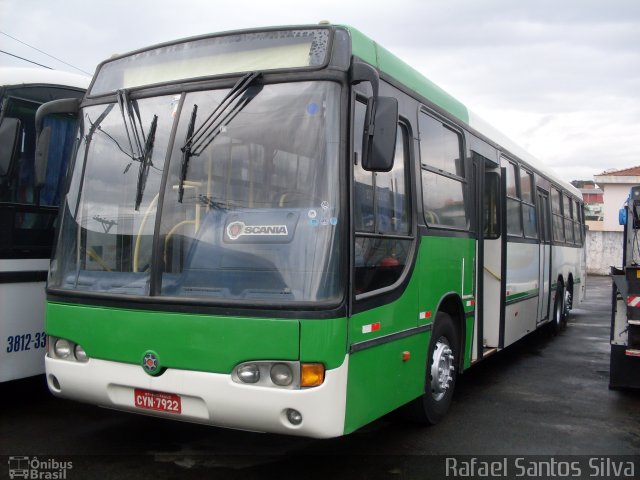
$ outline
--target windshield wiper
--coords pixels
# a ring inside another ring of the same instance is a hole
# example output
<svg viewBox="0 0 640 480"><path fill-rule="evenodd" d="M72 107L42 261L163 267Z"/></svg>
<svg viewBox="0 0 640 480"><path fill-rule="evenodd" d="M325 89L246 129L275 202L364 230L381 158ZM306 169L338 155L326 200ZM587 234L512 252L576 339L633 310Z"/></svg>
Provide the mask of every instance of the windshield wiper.
<svg viewBox="0 0 640 480"><path fill-rule="evenodd" d="M143 156L143 142L146 142L145 136L140 116L139 110L136 104L130 100L127 90L124 89L117 92L117 99L130 148L133 159L139 161ZM140 124L140 131L137 129Z"/></svg>
<svg viewBox="0 0 640 480"><path fill-rule="evenodd" d="M185 143L185 145L181 148L182 152L182 156L180 174L180 179L178 191L178 200L181 204L184 194L184 182L186 178L187 169L189 160L192 154L191 151L191 146L189 143ZM190 139L193 134L197 115L198 105L195 103L191 114L191 118L187 128L186 138Z"/></svg>
<svg viewBox="0 0 640 480"><path fill-rule="evenodd" d="M180 172L180 180L178 190L178 201L182 202L184 191L184 183L186 179L189 159L193 156L198 156L203 152L246 105L257 95L258 91L251 95L246 94L248 89L262 74L258 72L251 72L244 75L231 89L218 105L204 121L200 127L194 132L194 128L198 105L194 105L184 144L180 149L183 153ZM242 95L241 100L235 102Z"/></svg>
<svg viewBox="0 0 640 480"><path fill-rule="evenodd" d="M138 211L141 204L149 169L153 165L151 160L158 117L154 114L149 130L149 135L145 136L139 109L137 103L130 100L127 89L117 91L117 98L131 152L130 159L140 162L136 191L135 210ZM129 167L128 165L124 172L128 171Z"/></svg>
<svg viewBox="0 0 640 480"><path fill-rule="evenodd" d="M151 160L157 125L158 116L154 115L145 144L142 159L141 157L136 194L135 210L138 211L141 203L148 175L149 167L153 165Z"/></svg>

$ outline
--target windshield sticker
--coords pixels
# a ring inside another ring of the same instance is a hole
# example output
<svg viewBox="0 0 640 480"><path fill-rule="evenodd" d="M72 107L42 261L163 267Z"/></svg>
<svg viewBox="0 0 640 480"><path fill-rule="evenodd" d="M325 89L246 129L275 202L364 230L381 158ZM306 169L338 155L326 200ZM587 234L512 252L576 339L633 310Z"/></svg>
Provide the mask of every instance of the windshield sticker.
<svg viewBox="0 0 640 480"><path fill-rule="evenodd" d="M329 225L329 220L325 218L322 218L320 223L321 223L322 226L326 226Z"/></svg>
<svg viewBox="0 0 640 480"><path fill-rule="evenodd" d="M319 224L319 223L318 219L317 219L313 218L315 219L310 219L310 222L309 222L311 226L318 226Z"/></svg>
<svg viewBox="0 0 640 480"><path fill-rule="evenodd" d="M312 116L317 114L318 113L320 109L317 103L313 102L307 105L307 113Z"/></svg>
<svg viewBox="0 0 640 480"><path fill-rule="evenodd" d="M247 225L243 222L239 221L235 221L228 225L226 231L230 240L235 240L242 236L288 236L288 230L286 225Z"/></svg>
<svg viewBox="0 0 640 480"><path fill-rule="evenodd" d="M321 206L323 210L327 210L331 207L330 206L329 202L325 200L326 201L322 201Z"/></svg>
<svg viewBox="0 0 640 480"><path fill-rule="evenodd" d="M315 219L317 215L317 211L313 209L312 209L308 211L308 217L312 219Z"/></svg>
<svg viewBox="0 0 640 480"><path fill-rule="evenodd" d="M331 225L335 226L336 224L337 226L338 221L337 217L331 217L329 221Z"/></svg>

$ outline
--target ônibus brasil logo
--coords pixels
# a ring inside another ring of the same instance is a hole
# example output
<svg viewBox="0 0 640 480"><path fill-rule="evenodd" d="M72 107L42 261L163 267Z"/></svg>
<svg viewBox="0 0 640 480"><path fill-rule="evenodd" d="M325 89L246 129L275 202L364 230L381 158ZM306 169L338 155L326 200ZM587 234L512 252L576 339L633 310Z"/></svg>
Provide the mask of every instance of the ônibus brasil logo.
<svg viewBox="0 0 640 480"><path fill-rule="evenodd" d="M226 229L226 231L230 240L235 240L242 236L288 236L288 230L286 225L247 225L243 222L239 221L229 223Z"/></svg>
<svg viewBox="0 0 640 480"><path fill-rule="evenodd" d="M157 355L149 350L144 356L142 363L143 370L150 375L155 375L160 372L160 367Z"/></svg>

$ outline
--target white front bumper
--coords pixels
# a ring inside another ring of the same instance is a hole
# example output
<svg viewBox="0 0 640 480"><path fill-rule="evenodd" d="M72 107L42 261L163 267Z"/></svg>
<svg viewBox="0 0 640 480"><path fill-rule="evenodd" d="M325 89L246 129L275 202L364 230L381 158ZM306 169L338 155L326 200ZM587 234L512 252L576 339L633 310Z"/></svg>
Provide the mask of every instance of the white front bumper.
<svg viewBox="0 0 640 480"><path fill-rule="evenodd" d="M160 376L152 377L145 373L141 366L116 362L91 359L85 364L46 357L45 361L48 386L54 395L106 407L179 420L237 429L324 438L339 436L344 433L348 363L348 354L341 366L326 372L325 381L321 386L302 390L292 390L244 385L232 382L230 375L183 370L168 369ZM142 409L134 406L134 392L136 388L175 394L181 396L182 412L178 414ZM302 413L303 422L295 427L287 420L285 412L289 407Z"/></svg>

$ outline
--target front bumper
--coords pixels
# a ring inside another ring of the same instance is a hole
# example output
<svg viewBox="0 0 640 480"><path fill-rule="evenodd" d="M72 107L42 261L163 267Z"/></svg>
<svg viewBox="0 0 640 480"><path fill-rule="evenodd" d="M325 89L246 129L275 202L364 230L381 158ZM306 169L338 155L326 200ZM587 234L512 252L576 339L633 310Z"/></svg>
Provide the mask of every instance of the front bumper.
<svg viewBox="0 0 640 480"><path fill-rule="evenodd" d="M290 390L239 384L232 381L230 375L175 369L168 369L160 376L152 377L145 373L141 366L104 360L91 359L86 363L73 362L46 357L45 362L47 379L50 391L56 396L116 409L184 421L200 423L229 428L321 438L328 438L343 435L345 418L348 362L348 354L341 366L327 372L322 386L299 390ZM135 388L175 394L181 396L182 412L178 414L138 408L134 404L134 392ZM288 408L301 412L303 420L300 425L291 425L285 413Z"/></svg>

